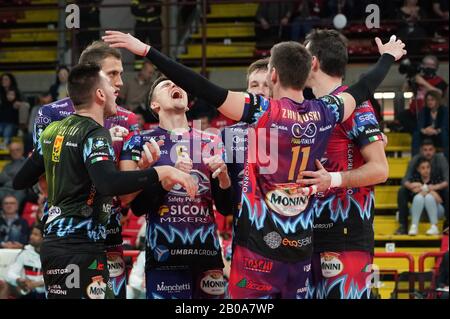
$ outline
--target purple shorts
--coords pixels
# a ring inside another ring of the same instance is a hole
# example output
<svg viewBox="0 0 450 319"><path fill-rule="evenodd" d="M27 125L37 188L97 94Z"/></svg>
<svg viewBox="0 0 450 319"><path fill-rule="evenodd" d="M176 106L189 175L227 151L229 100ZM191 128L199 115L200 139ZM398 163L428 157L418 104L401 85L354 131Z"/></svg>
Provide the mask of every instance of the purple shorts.
<svg viewBox="0 0 450 319"><path fill-rule="evenodd" d="M295 299L310 299L309 286L311 271L311 260L294 263L287 263L268 259L257 254L243 247L236 245L233 250L230 279L228 288L231 299L264 299L268 298Z"/></svg>

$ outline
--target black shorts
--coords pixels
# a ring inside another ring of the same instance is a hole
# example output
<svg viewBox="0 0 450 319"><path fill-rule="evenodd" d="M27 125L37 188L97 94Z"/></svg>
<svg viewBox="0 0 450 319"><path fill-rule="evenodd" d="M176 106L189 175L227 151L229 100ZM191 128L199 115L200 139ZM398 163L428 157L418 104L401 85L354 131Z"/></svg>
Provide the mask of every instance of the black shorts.
<svg viewBox="0 0 450 319"><path fill-rule="evenodd" d="M107 266L106 253L79 253L73 254L67 253L62 255L49 255L41 254L42 267L47 296L48 299L107 299L114 298L109 281L109 274Z"/></svg>

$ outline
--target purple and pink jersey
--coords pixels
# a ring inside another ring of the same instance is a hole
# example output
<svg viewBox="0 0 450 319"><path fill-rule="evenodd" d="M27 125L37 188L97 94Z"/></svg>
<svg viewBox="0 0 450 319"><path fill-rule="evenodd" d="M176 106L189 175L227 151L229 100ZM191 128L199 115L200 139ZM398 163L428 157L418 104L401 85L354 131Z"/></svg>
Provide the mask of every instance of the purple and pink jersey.
<svg viewBox="0 0 450 319"><path fill-rule="evenodd" d="M140 135L135 135L125 142L121 159L139 161L142 150L142 146L152 138L157 142L163 139L164 145L160 146L161 154L160 158L153 166L165 165L174 166L179 156L189 156L193 162L193 168L190 174L198 183L198 191L194 200L190 199L185 190L180 185L175 185L170 192L164 192L161 199L147 214L147 235L146 266L147 270L156 268L173 269L183 267L211 269L222 269L223 265L213 210L213 201L211 181L211 172L203 162L203 158L223 153L223 145L220 137L192 129L182 134L175 134L159 127L149 131L142 131Z"/></svg>
<svg viewBox="0 0 450 319"><path fill-rule="evenodd" d="M343 102L339 97L330 95L317 99L297 103L287 97L280 100L268 100L263 97L249 94L246 99L243 121L254 124L254 132L249 128L249 141L242 193L242 205L235 228L235 243L271 260L293 263L310 260L312 253L312 238L314 214L317 204L316 198L300 194L296 182L300 172L306 170L316 171L315 159L320 159L325 151L330 136L335 125L341 122L343 117Z"/></svg>
<svg viewBox="0 0 450 319"><path fill-rule="evenodd" d="M68 97L49 104L41 106L34 121L33 134L33 142L35 147L39 138L42 133L48 125L55 121L59 121L67 117L75 112L73 104L71 99ZM120 106L117 106L117 113L115 116L105 119L104 128L109 129L114 126L121 126L127 129L132 134L139 131L136 115L132 112ZM119 158L123 146L123 142L114 142L113 146L117 160Z"/></svg>
<svg viewBox="0 0 450 319"><path fill-rule="evenodd" d="M373 220L374 216L374 190L373 186L354 188L333 188L324 193L316 194L319 200L314 221L314 252L337 251L362 251L373 252L374 242ZM326 170L334 172L356 169L364 165L365 161L361 153L362 148L374 142L382 140L382 135L373 109L370 102L366 101L357 107L350 117L333 129L322 162ZM336 95L344 91L348 87L340 86L330 94Z"/></svg>

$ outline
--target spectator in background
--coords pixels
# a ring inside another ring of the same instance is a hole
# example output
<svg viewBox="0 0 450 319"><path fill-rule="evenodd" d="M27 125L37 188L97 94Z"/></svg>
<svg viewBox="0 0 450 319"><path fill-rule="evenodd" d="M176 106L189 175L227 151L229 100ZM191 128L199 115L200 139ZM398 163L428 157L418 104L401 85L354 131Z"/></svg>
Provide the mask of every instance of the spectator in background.
<svg viewBox="0 0 450 319"><path fill-rule="evenodd" d="M413 189L418 185L409 182L411 179L417 166L418 161L423 157L431 161L431 176L442 176L443 182L437 185L433 185L429 187L429 190L441 192L446 219L445 223L448 223L448 190L449 170L448 161L442 153L436 153L436 149L432 141L427 139L422 142L420 153L412 158L408 165L407 171L405 176L402 180L397 199L399 212L399 227L396 232L397 235L407 234L409 210L408 203L411 203L414 195Z"/></svg>
<svg viewBox="0 0 450 319"><path fill-rule="evenodd" d="M145 43L151 43L154 48L161 51L162 44L161 29L162 31L161 12L161 0L132 0L131 5L131 11L134 16L136 20L135 29L135 37Z"/></svg>
<svg viewBox="0 0 450 319"><path fill-rule="evenodd" d="M417 154L422 140L426 138L433 140L435 146L442 149L448 161L448 149L449 145L448 134L448 108L441 104L441 95L436 91L429 91L425 96L425 107L419 112L418 119L418 126L413 135L413 154Z"/></svg>
<svg viewBox="0 0 450 319"><path fill-rule="evenodd" d="M60 66L57 70L56 80L54 84L50 87L49 92L52 98L52 101L55 101L63 99L67 97L68 97L67 86L68 76L70 71L68 67L66 66Z"/></svg>
<svg viewBox="0 0 450 319"><path fill-rule="evenodd" d="M3 198L2 204L2 211L0 215L0 248L18 249L22 249L28 241L29 235L29 227L27 222L23 219L19 217L18 210L18 202L14 195L8 195Z"/></svg>
<svg viewBox="0 0 450 319"><path fill-rule="evenodd" d="M352 17L354 4L352 0L328 0L328 13L331 18L340 13L344 15L349 19Z"/></svg>
<svg viewBox="0 0 450 319"><path fill-rule="evenodd" d="M443 200L441 196L435 188L438 185L442 183L448 187L448 183L443 181L443 177L441 176L431 175L431 163L429 159L421 158L417 163L415 170L412 176L408 181L411 191L415 194L413 198L411 209L412 220L408 235L415 236L418 232L418 227L421 215L424 209L427 211L431 226L426 233L428 235L438 235L439 231L437 226L438 220L438 215L444 216L444 208L442 205Z"/></svg>
<svg viewBox="0 0 450 319"><path fill-rule="evenodd" d="M9 73L5 73L0 76L1 85L0 86L0 137L4 137L4 144L8 145L13 137L17 132L20 123L26 123L29 111L29 104L22 101L20 92L15 77Z"/></svg>
<svg viewBox="0 0 450 319"><path fill-rule="evenodd" d="M270 48L275 43L289 39L289 24L292 13L292 3L288 1L284 1L282 2L261 2L258 7L256 15L255 32L256 40L258 48Z"/></svg>
<svg viewBox="0 0 450 319"><path fill-rule="evenodd" d="M17 257L14 263L9 266L7 270L6 280L13 289L10 289L17 298L24 299L45 299L45 290L41 264L40 255L40 250L43 239L43 226L40 224L34 224L29 240L29 244L25 246L21 253Z"/></svg>
<svg viewBox="0 0 450 319"><path fill-rule="evenodd" d="M295 41L302 42L307 34L316 26L320 24L320 19L324 14L324 0L300 0L293 2L292 16L291 31L291 40Z"/></svg>
<svg viewBox="0 0 450 319"><path fill-rule="evenodd" d="M398 15L398 19L402 21L399 29L397 33L397 36L404 41L408 50L408 55L413 56L419 56L424 43L424 39L427 35L424 29L420 23L424 16L424 12L418 4L418 0L405 0L403 5L400 9Z"/></svg>
<svg viewBox="0 0 450 319"><path fill-rule="evenodd" d="M141 69L137 74L137 75L128 81L126 81L120 91L119 95L123 103L126 108L133 112L140 108L145 111L148 94L153 83L157 77L157 73L152 63L148 60L144 60L143 65Z"/></svg>
<svg viewBox="0 0 450 319"><path fill-rule="evenodd" d="M432 0L433 10L433 11L437 18L443 19L445 20L449 20L449 1L447 0Z"/></svg>
<svg viewBox="0 0 450 319"><path fill-rule="evenodd" d="M428 91L436 91L440 94L442 98L445 98L446 96L448 85L443 78L437 75L437 71L439 66L439 61L437 57L433 55L426 55L422 60L421 67L422 71L414 77L414 81L411 83L405 83L404 90L406 91L410 90L417 91L414 98L410 101L410 111L414 116L421 111L425 104L425 96Z"/></svg>
<svg viewBox="0 0 450 319"><path fill-rule="evenodd" d="M12 161L6 165L0 173L0 203L7 194L13 194L17 198L20 204L24 199L26 194L24 190L18 191L13 189L12 184L14 177L22 166L25 161L23 144L15 142L12 142L9 146L10 157Z"/></svg>

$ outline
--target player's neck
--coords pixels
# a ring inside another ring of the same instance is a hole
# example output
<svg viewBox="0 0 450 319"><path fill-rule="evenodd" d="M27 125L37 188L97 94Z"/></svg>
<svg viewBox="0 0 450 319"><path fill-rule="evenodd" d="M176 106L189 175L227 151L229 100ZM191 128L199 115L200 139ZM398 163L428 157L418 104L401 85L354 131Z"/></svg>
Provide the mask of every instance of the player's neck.
<svg viewBox="0 0 450 319"><path fill-rule="evenodd" d="M316 82L314 86L312 88L314 94L316 98L318 98L331 93L338 87L342 85L342 78L340 77L333 77L322 73L321 76L317 77L315 82Z"/></svg>
<svg viewBox="0 0 450 319"><path fill-rule="evenodd" d="M92 107L88 109L83 109L76 111L76 114L83 116L92 118L95 121L102 126L104 126L104 115L105 117L103 110L102 110L98 107Z"/></svg>
<svg viewBox="0 0 450 319"><path fill-rule="evenodd" d="M179 114L174 113L176 114L171 113L173 114L165 114L161 117L161 113L159 118L160 119L159 124L160 127L168 131L170 131L182 129L189 130L189 127L186 115L185 113Z"/></svg>
<svg viewBox="0 0 450 319"><path fill-rule="evenodd" d="M302 103L304 100L303 91L290 88L281 88L282 87L279 88L273 92L273 98L275 99L288 98L298 103Z"/></svg>

